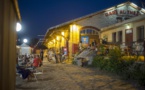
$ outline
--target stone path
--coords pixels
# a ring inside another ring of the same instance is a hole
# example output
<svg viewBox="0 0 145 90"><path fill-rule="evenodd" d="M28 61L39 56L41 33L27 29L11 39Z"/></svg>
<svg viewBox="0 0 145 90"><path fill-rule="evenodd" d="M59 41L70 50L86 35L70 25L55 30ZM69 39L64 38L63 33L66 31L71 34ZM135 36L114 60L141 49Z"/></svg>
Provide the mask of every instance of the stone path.
<svg viewBox="0 0 145 90"><path fill-rule="evenodd" d="M23 80L19 77L16 78L16 90L139 90L132 85L120 79L116 76L99 70L97 69L86 68L73 65L69 64L51 64L47 62L45 62L44 65L44 74L39 76L38 79L38 81L33 80L28 82L29 81Z"/></svg>

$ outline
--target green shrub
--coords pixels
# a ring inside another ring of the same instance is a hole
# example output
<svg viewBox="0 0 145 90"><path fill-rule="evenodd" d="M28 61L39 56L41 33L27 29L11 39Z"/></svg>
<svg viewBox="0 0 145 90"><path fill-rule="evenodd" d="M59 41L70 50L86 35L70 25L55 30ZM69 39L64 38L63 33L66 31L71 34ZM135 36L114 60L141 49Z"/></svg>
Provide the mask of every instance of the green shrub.
<svg viewBox="0 0 145 90"><path fill-rule="evenodd" d="M73 59L72 64L77 65L77 62L74 60Z"/></svg>
<svg viewBox="0 0 145 90"><path fill-rule="evenodd" d="M102 45L100 45L99 50L101 55L104 55L105 51L105 47L102 43Z"/></svg>
<svg viewBox="0 0 145 90"><path fill-rule="evenodd" d="M100 56L96 56L93 61L91 66L94 67L100 67L100 64L101 60L104 60L104 57Z"/></svg>
<svg viewBox="0 0 145 90"><path fill-rule="evenodd" d="M145 64L142 62L136 62L130 67L129 71L130 69L131 74L131 78L130 79L136 80L139 84L144 85L145 85Z"/></svg>
<svg viewBox="0 0 145 90"><path fill-rule="evenodd" d="M137 82L141 85L145 85L145 64L144 62L140 63L137 61L137 57L133 57L135 58L131 57L123 58L121 54L121 50L118 48L114 48L116 49L113 49L109 51L109 56L108 54L109 58L107 59L106 60L106 56L96 56L93 61L91 66L94 67L100 68L100 69L109 71L117 74L122 76L124 79L128 79L135 80Z"/></svg>
<svg viewBox="0 0 145 90"><path fill-rule="evenodd" d="M115 48L109 51L109 59L108 66L108 70L112 72L118 72L119 67L117 66L120 66L121 62L120 63L121 54L121 50L117 47L115 47Z"/></svg>

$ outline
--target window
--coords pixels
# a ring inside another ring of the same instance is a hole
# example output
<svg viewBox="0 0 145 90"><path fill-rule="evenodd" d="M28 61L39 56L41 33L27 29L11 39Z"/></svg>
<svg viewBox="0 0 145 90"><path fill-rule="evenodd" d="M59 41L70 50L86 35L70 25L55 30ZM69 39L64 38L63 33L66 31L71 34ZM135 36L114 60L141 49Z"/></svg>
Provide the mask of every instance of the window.
<svg viewBox="0 0 145 90"><path fill-rule="evenodd" d="M113 33L112 34L112 42L116 42L116 32L115 32Z"/></svg>
<svg viewBox="0 0 145 90"><path fill-rule="evenodd" d="M83 30L82 29L81 34L85 34L85 30Z"/></svg>
<svg viewBox="0 0 145 90"><path fill-rule="evenodd" d="M95 34L95 32L96 31L92 30L92 34Z"/></svg>
<svg viewBox="0 0 145 90"><path fill-rule="evenodd" d="M144 39L144 26L139 26L141 27L137 27L137 41L143 41Z"/></svg>
<svg viewBox="0 0 145 90"><path fill-rule="evenodd" d="M87 34L92 34L92 30L89 29L89 33Z"/></svg>
<svg viewBox="0 0 145 90"><path fill-rule="evenodd" d="M83 30L84 33L82 34L86 34L86 30Z"/></svg>
<svg viewBox="0 0 145 90"><path fill-rule="evenodd" d="M97 35L98 35L98 32L94 33Z"/></svg>
<svg viewBox="0 0 145 90"><path fill-rule="evenodd" d="M122 42L122 31L119 31L118 34L118 42Z"/></svg>
<svg viewBox="0 0 145 90"><path fill-rule="evenodd" d="M80 33L82 34L93 35L98 35L98 32L96 30L90 29L84 29L83 31L82 29Z"/></svg>
<svg viewBox="0 0 145 90"><path fill-rule="evenodd" d="M85 34L89 34L89 29L87 29L87 33Z"/></svg>
<svg viewBox="0 0 145 90"><path fill-rule="evenodd" d="M117 17L116 20L117 18L117 22L122 22L122 17Z"/></svg>

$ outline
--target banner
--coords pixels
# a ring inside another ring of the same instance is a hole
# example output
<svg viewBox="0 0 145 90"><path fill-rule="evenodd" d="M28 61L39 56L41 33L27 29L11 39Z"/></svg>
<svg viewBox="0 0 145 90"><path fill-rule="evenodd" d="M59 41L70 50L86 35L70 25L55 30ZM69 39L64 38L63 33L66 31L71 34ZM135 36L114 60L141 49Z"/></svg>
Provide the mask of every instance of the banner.
<svg viewBox="0 0 145 90"><path fill-rule="evenodd" d="M89 37L87 36L82 36L81 38L82 44L88 44L89 42Z"/></svg>

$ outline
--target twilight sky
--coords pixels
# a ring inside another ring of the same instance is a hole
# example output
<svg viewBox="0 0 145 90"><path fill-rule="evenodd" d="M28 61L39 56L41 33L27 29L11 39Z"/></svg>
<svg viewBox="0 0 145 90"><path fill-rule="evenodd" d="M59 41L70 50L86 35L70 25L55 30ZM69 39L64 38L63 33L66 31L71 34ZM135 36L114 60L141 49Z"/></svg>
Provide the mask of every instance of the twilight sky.
<svg viewBox="0 0 145 90"><path fill-rule="evenodd" d="M100 11L118 4L128 1L128 0L18 0L20 12L22 20L22 29L19 33L18 31L18 36L22 38L20 39L27 38L29 41L29 39L34 37L39 38L43 38L37 35L45 35L47 29L54 26L68 21L74 19L90 14L95 12ZM140 4L139 0L129 0L131 1L137 4Z"/></svg>

